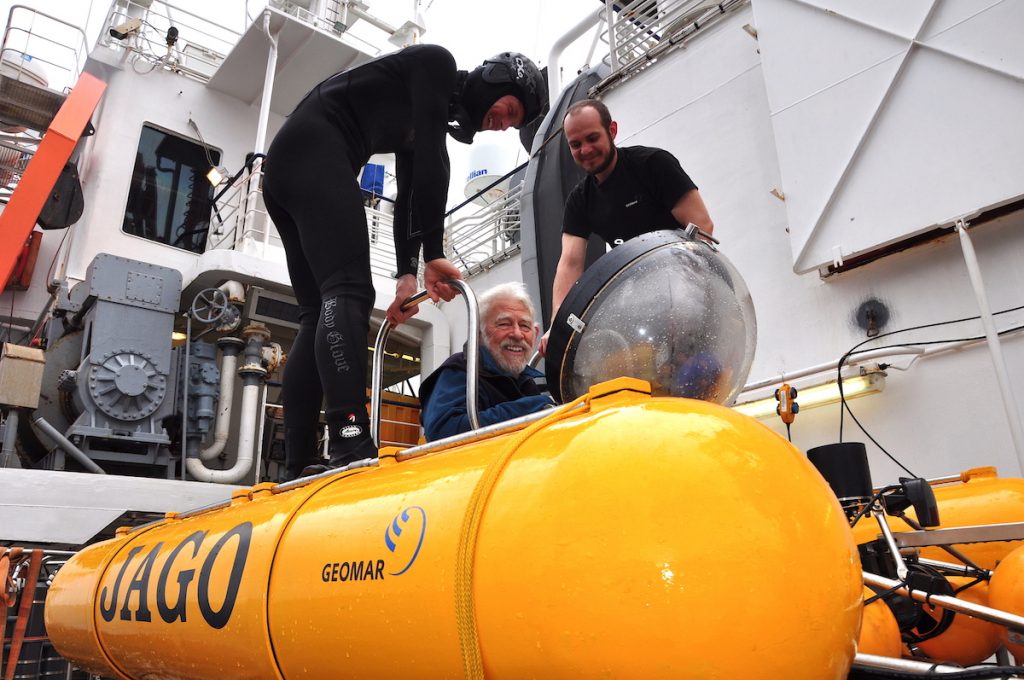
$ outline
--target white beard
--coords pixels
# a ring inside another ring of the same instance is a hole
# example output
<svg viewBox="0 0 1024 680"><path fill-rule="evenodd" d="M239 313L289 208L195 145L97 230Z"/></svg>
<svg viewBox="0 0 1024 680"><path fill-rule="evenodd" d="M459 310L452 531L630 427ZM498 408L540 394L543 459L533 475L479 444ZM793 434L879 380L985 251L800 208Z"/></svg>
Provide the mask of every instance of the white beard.
<svg viewBox="0 0 1024 680"><path fill-rule="evenodd" d="M524 349L521 361L514 360L506 358L502 352L500 346L494 346L489 341L487 347L498 366L503 370L513 376L518 377L529 363L529 349L525 344L521 345Z"/></svg>

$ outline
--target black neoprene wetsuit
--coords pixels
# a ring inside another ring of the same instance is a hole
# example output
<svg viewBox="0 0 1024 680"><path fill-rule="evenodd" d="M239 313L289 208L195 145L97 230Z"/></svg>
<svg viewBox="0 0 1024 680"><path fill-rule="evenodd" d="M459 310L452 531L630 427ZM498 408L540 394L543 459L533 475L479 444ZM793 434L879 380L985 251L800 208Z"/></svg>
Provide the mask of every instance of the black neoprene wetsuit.
<svg viewBox="0 0 1024 680"><path fill-rule="evenodd" d="M373 153L395 153L398 190L394 214L394 236L398 274L416 274L421 243L425 262L442 257L443 217L450 175L446 141L449 106L459 78L453 56L438 45L416 45L374 60L321 82L301 101L275 137L266 157L263 190L267 210L282 239L293 289L300 308L300 326L286 364L281 398L285 407L286 476L293 479L314 457L319 406L324 398L332 450L337 446L357 444L368 437L365 391L369 318L375 296L370 271L369 241L363 201L356 175Z"/></svg>

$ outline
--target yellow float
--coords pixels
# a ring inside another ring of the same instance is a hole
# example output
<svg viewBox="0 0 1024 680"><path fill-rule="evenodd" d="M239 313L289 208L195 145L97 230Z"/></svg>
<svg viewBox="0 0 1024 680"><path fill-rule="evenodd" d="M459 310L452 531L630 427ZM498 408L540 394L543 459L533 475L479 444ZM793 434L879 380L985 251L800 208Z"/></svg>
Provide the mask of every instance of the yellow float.
<svg viewBox="0 0 1024 680"><path fill-rule="evenodd" d="M87 548L61 568L46 599L47 629L59 653L90 671L117 678L481 678L846 678L853 657L862 608L861 564L846 520L831 490L799 451L759 423L716 404L677 398L652 398L646 382L623 378L596 386L580 399L528 425L410 455L384 449L379 465L336 473L291 486L262 485L237 494L229 506L170 518ZM793 584L799 584L799 607L793 604Z"/></svg>
<svg viewBox="0 0 1024 680"><path fill-rule="evenodd" d="M1024 545L1009 553L999 564L990 580L989 599L991 606L1001 610L1024 616ZM1000 629L1000 637L1007 648L1014 656L1018 664L1024 663L1024 637L1021 633L1007 629Z"/></svg>
<svg viewBox="0 0 1024 680"><path fill-rule="evenodd" d="M858 641L857 652L893 658L900 658L904 649L898 624L896 619L888 605L881 599L876 599L863 606L862 622ZM866 602L877 595L871 588L863 587L863 597Z"/></svg>
<svg viewBox="0 0 1024 680"><path fill-rule="evenodd" d="M952 662L964 666L981 663L994 654L1001 644L1001 632L1006 632L1004 627L959 612L948 629L936 637L918 643L917 647L935 661ZM989 606L989 586L986 582L974 583L974 579L951 576L946 578L956 590L969 585L966 589L959 591L955 597L976 604ZM942 611L935 611L935 617L941 616Z"/></svg>
<svg viewBox="0 0 1024 680"><path fill-rule="evenodd" d="M1024 522L1024 478L1000 478L993 467L968 469L960 474L960 482L935 486L934 493L939 510L940 528L946 528L1016 522ZM957 545L954 547L980 567L991 570L1005 556L1020 545L1021 541L1000 541ZM854 529L855 540L859 544L870 542L880 535L879 527L871 517L860 519ZM949 562L950 554L938 547L927 547L920 550L921 557ZM885 515L891 529L896 532L913 530L910 524L898 517ZM909 517L916 518L912 508L906 512Z"/></svg>

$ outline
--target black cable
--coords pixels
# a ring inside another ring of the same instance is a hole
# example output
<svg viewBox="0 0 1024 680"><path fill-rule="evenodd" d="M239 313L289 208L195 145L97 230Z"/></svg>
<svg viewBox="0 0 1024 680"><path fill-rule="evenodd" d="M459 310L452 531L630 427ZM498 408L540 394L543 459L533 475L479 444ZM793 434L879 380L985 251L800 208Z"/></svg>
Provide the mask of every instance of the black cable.
<svg viewBox="0 0 1024 680"><path fill-rule="evenodd" d="M975 316L950 321L938 322L905 328L880 334L856 344L841 357L837 365L837 379L841 402L844 407L846 403L843 387L843 377L841 371L848 358L864 345L892 335L907 332L979 319L981 317ZM843 442L844 409L840 408L839 442ZM873 351L879 349L884 349L891 346L882 346L863 351ZM917 345L926 343L913 343Z"/></svg>
<svg viewBox="0 0 1024 680"><path fill-rule="evenodd" d="M873 495L870 501L855 516L851 518L850 523L851 528L862 518L870 512L875 503L880 502L883 495L887 493L901 488L901 485L892 485L890 486L886 486L877 493Z"/></svg>
<svg viewBox="0 0 1024 680"><path fill-rule="evenodd" d="M210 151L211 147L206 143L204 138L198 127L197 123L190 117L188 120L188 124L196 133L199 138L200 143L207 161L212 168L218 164L213 161Z"/></svg>
<svg viewBox="0 0 1024 680"><path fill-rule="evenodd" d="M790 443L792 443L792 440L790 428L790 423L786 422L788 423L785 423L786 426L787 438Z"/></svg>
<svg viewBox="0 0 1024 680"><path fill-rule="evenodd" d="M986 579L980 577L976 577L971 581L964 585L954 589L954 595L957 596L961 593L979 584L984 583L988 583Z"/></svg>
<svg viewBox="0 0 1024 680"><path fill-rule="evenodd" d="M880 334L854 345L839 361L837 367L838 384L841 400L845 404L843 391L841 370L847 359L854 354L863 345L876 341L882 338L902 333L970 321L979 320L981 315L909 327ZM994 312L992 316L1015 312L1024 309L1024 305ZM842 442L843 426L843 411L841 407L840 417L839 441ZM915 342L914 345L937 344L944 342L954 342L955 340L923 342ZM902 345L890 345L881 347L876 347L866 351L896 347ZM971 339L980 339L986 336Z"/></svg>
<svg viewBox="0 0 1024 680"><path fill-rule="evenodd" d="M863 601L863 606L865 607L880 599L884 601L887 598L896 593L901 589L905 588L909 588L908 584L902 581L896 585L880 593L877 593Z"/></svg>
<svg viewBox="0 0 1024 680"><path fill-rule="evenodd" d="M500 177L453 208L446 212L444 216L446 218L450 216L458 210L467 205L477 198L517 172L526 167L529 163L529 159Z"/></svg>
<svg viewBox="0 0 1024 680"><path fill-rule="evenodd" d="M840 412L839 441L843 442L844 418L844 413L848 413L863 434L891 460L910 475L915 476L911 471L883 447L864 427L856 417L846 400L843 385L842 369L847 360L855 354L881 349L894 348L902 345L889 345L858 351L863 345L897 334L981 319L979 315L975 316L909 327L888 332L867 339L855 345L842 356L837 365L837 381L841 403ZM952 342L966 342L984 339L985 335L965 338L915 342L912 344L919 345L945 344ZM992 316L1010 313L1024 309L1024 305L994 312ZM1001 335L1019 330L1024 326L1016 326L997 333Z"/></svg>
<svg viewBox="0 0 1024 680"><path fill-rule="evenodd" d="M536 151L530 153L527 160L512 170L508 172L461 203L447 211L444 215L444 218L448 218L461 208L467 205L472 201L514 174L526 167L532 159L537 157L547 146L554 139L561 133L563 128L559 126L540 144Z"/></svg>
<svg viewBox="0 0 1024 680"><path fill-rule="evenodd" d="M876 440L871 435L856 417L844 395L842 385L842 377L841 374L838 382L841 402L840 441L842 441L842 421L843 409L847 412L864 435L881 451L895 463L909 474L916 477L913 473L890 453ZM986 339L984 335L961 338L949 338L940 340L915 342L914 345L936 345L960 342L968 342ZM1024 329L1024 325L1009 328L998 332L997 335L1007 334ZM904 345L899 345L887 345L870 349L863 352L900 347ZM841 359L842 363L852 354L859 353L850 351ZM1008 312L1017 310L1004 310ZM906 331L915 329L903 329ZM894 331L894 333L904 331Z"/></svg>

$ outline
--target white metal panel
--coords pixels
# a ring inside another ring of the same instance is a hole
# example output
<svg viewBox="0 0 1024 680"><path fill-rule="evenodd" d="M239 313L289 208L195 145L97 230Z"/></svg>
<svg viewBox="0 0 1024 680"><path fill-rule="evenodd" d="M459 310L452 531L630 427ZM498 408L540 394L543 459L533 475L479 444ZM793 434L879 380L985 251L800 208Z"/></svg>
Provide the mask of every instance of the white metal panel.
<svg viewBox="0 0 1024 680"><path fill-rule="evenodd" d="M263 10L270 13L270 31L278 38L278 58L270 111L286 116L311 88L326 77L371 59L371 46L327 33L273 8ZM262 21L259 17L249 27L210 80L209 87L251 104L258 102L262 94L265 74L263 68L253 68L254 63L265 66L269 53L269 40L262 28Z"/></svg>
<svg viewBox="0 0 1024 680"><path fill-rule="evenodd" d="M849 161L858 152L858 145L870 126L879 101L883 96L899 65L896 57L835 85L827 96L808 97L798 105L775 111L772 116L789 224L794 262L800 256L800 248L819 235L815 233L821 214L828 210L834 192L840 192ZM858 233L875 225L853 214L846 217L852 220ZM878 196L860 197L862 206L867 207L868 200L878 200ZM830 261L832 242L822 245ZM843 244L845 254L850 255L851 249L847 242ZM817 264L806 267L797 267L797 272L811 269Z"/></svg>
<svg viewBox="0 0 1024 680"><path fill-rule="evenodd" d="M842 20L811 3L794 0L759 0L753 5L770 106L773 113L783 111L879 65L906 51L907 39L897 32L882 29L876 30L868 29L858 20ZM885 3L895 10L892 14L904 14L912 7L919 7L920 1ZM862 11L878 3L866 3ZM882 18L892 20L888 14L882 12ZM898 23L903 28L907 20Z"/></svg>
<svg viewBox="0 0 1024 680"><path fill-rule="evenodd" d="M96 134L84 140L80 166L85 202L82 219L68 233L64 246L67 256L66 268L55 264L55 276L65 275L75 280L84 280L86 269L96 254L103 252L143 261L156 262L181 271L186 285L195 276L210 268L196 264L200 257L193 253L125 233L121 228L142 126L148 124L199 143L198 138L188 121L193 120L200 130L206 143L222 152L221 163L233 171L241 166L247 152L251 152L259 110L238 100L210 90L205 84L159 69L144 75L118 66L115 54L100 46L90 56L89 69L108 84L98 112L93 118ZM284 271L283 256L262 266L268 275L280 280ZM271 115L272 133L280 124L282 117ZM257 268L243 260L242 267Z"/></svg>
<svg viewBox="0 0 1024 680"><path fill-rule="evenodd" d="M1024 196L1024 127L1018 122L1024 106L1024 46L1014 35L1024 23L1024 3L984 0L915 0L907 3L785 0L756 0L754 7L764 73L788 213L794 271L807 272L838 258L855 255Z"/></svg>
<svg viewBox="0 0 1024 680"><path fill-rule="evenodd" d="M1019 78L1024 71L1024 45L1020 33L1024 26L1019 2L1008 2L1004 0L945 0L936 7L925 28L924 38L931 47L950 51L981 65L1014 74Z"/></svg>
<svg viewBox="0 0 1024 680"><path fill-rule="evenodd" d="M750 382L834 360L867 337L855 322L858 307L869 298L883 301L891 315L884 331L970 316L978 312L956 236L941 239L824 280L816 272L800 275L793 273L787 210L793 207L768 193L782 181L769 103L756 43L741 27L754 22L750 8L743 8L644 71L602 94L619 126L619 143L662 146L676 155L699 186L712 217L723 253L735 264L751 290L758 318L758 343ZM890 370L884 392L853 401L850 406L873 437L919 475L938 476L980 465L996 465L1004 475L1019 473L986 347L982 344L919 361L906 371ZM979 226L972 234L993 309L1015 307L1024 288L1024 210ZM839 406L802 410L791 430L796 447L803 449L838 440ZM867 442L874 480L881 484L904 474L846 418L843 440ZM981 333L976 322L879 339L877 345L966 337ZM1010 376L1024 375L1024 333L1003 338ZM1021 312L999 316L1001 329L1024 322ZM764 423L786 437L786 428L776 417ZM935 108L944 103L929 93L925 101ZM1024 385L1015 384L1018 401L1024 400ZM920 208L928 208L926 201L908 201Z"/></svg>
<svg viewBox="0 0 1024 680"><path fill-rule="evenodd" d="M0 484L5 490L0 506L0 541L56 543L78 545L85 543L127 511L160 513L172 511L180 512L231 499L230 494L240 486L83 473L40 470L2 469L0 473Z"/></svg>
<svg viewBox="0 0 1024 680"><path fill-rule="evenodd" d="M923 20L934 4L933 0L902 0L895 2L888 0L801 0L801 4L826 12L839 14L855 22L871 24L877 28L895 34L911 36L919 29Z"/></svg>

